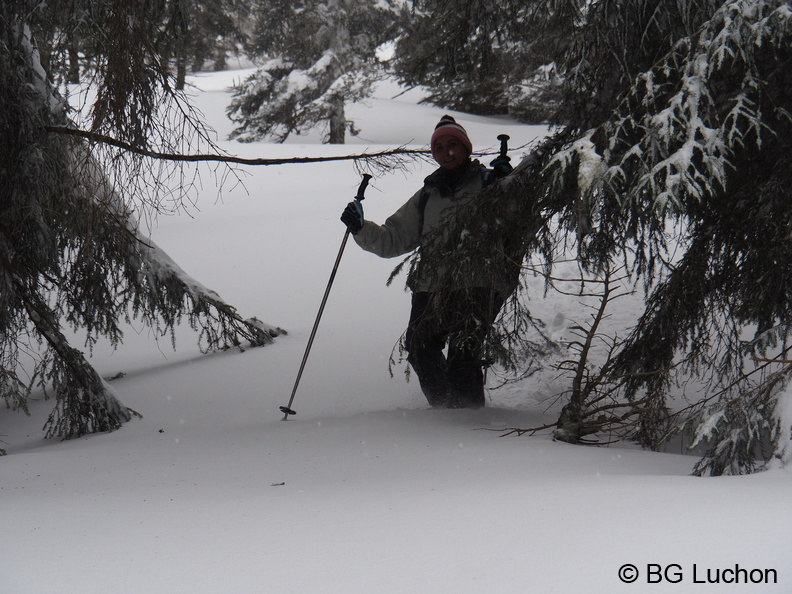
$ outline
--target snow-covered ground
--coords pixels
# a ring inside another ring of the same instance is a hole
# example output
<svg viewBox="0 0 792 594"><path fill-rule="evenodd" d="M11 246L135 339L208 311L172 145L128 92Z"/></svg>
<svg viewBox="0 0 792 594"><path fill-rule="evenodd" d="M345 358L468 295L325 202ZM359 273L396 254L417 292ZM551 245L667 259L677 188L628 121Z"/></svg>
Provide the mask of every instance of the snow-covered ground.
<svg viewBox="0 0 792 594"><path fill-rule="evenodd" d="M312 325L345 229L337 217L360 183L351 162L248 168L243 171L244 187L227 184L219 200L215 182L207 175L192 216L160 217L152 236L185 270L248 316L255 316L289 331L269 347L201 356L190 330L178 330L176 351L137 324L117 352L98 347L92 359L103 375L127 374L112 383L124 403L144 415L116 432L65 442L43 440L41 429L52 402L34 402L30 418L0 409L0 438L9 455L0 459L0 522L4 543L0 566L0 594L128 593L455 593L504 592L607 594L618 592L792 593L792 557L790 553L792 474L787 468L743 477L697 478L689 475L696 458L677 449L653 454L624 443L595 449L553 442L548 434L502 437L502 428L535 426L554 420L564 382L551 371L489 394L489 407L480 411L428 409L415 381L406 382L400 365L391 379L387 362L406 322L410 303L401 277L389 288L384 284L396 261L381 260L349 243L294 403L298 416L284 423L278 407L287 403ZM400 89L383 85L375 99L349 110L363 132L345 147L322 147L316 137L291 138L285 145L220 143L231 153L253 157L337 154L425 144L443 110L416 104L414 92L393 99ZM431 166L418 163L409 171L375 178L364 205L368 217L381 222L417 189ZM194 76L195 101L223 139L232 126L224 117L229 83L243 72ZM496 135L507 132L514 147L529 143L544 130L503 120L456 114L479 149L497 147ZM576 299L551 295L544 301L538 280L535 309L557 338L589 314ZM622 304L611 324L628 325L638 310Z"/></svg>

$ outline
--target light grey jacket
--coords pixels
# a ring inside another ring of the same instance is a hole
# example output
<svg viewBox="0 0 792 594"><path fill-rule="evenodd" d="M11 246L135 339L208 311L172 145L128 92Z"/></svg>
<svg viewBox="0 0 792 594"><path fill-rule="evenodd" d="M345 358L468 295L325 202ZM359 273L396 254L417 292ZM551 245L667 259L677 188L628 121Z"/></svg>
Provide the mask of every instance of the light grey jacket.
<svg viewBox="0 0 792 594"><path fill-rule="evenodd" d="M463 174L453 187L449 187L446 173L441 168L426 178L424 187L415 194L381 225L366 219L362 228L354 237L357 244L365 250L386 258L396 257L412 251L420 246L425 250L424 240L434 230L442 226L448 217L452 217L457 208L475 198L481 189L495 180L490 170L475 160L469 162ZM442 274L422 269L409 286L414 291L431 291L452 288L490 287L492 279L471 277L463 280L461 287L440 286L439 278ZM441 232L436 241L447 239Z"/></svg>

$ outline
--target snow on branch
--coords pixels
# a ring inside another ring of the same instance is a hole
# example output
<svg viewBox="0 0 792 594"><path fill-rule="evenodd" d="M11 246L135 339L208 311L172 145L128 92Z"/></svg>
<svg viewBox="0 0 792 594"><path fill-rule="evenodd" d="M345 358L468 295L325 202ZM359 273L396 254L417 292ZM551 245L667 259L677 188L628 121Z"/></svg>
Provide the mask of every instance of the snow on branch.
<svg viewBox="0 0 792 594"><path fill-rule="evenodd" d="M557 155L549 165L562 168L556 177L563 178L565 169L574 164L579 170L579 190L584 194L604 186L612 188L624 208L647 202L660 213L680 213L685 211L688 200L696 202L725 191L735 152L754 146L761 150L764 135L773 133L766 123L761 98L763 83L758 74L762 55L771 49L780 50L792 43L792 12L787 4L776 0L734 0L725 3L694 36L679 40L668 54L651 69L638 77L612 118ZM595 148L587 139L599 138Z"/></svg>
<svg viewBox="0 0 792 594"><path fill-rule="evenodd" d="M82 186L79 195L86 197L119 227L118 231L125 240L121 242L124 261L120 263L131 272L124 279L126 285L118 288L121 293L128 289L137 296L133 299L135 313L139 313L153 326L158 325L161 318L170 329L185 312L192 328L200 331L202 351L242 346L241 340L247 340L253 347L271 343L284 330L263 323L255 318L247 320L240 317L234 308L223 301L219 295L190 276L165 252L141 232L137 219L84 143L74 141L71 152L74 170L79 172Z"/></svg>
<svg viewBox="0 0 792 594"><path fill-rule="evenodd" d="M706 444L709 448L702 459L694 466L694 474L701 475L742 474L765 468L786 466L792 459L792 440L789 435L792 430L792 393L789 383L792 365L785 363L781 369L768 374L751 388L721 399L707 407L703 408L688 421L689 426L695 426L694 441L690 448Z"/></svg>

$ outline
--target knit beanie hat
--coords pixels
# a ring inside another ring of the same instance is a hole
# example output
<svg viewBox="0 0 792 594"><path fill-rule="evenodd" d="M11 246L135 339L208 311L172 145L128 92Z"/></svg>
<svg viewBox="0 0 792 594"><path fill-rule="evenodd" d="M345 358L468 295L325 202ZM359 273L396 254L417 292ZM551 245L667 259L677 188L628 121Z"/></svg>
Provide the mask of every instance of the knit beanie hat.
<svg viewBox="0 0 792 594"><path fill-rule="evenodd" d="M444 115L436 126L431 138L431 142L430 146L434 157L434 145L437 138L446 135L450 135L456 138L466 147L468 154L472 154L472 144L464 128L456 122L452 116L448 115Z"/></svg>

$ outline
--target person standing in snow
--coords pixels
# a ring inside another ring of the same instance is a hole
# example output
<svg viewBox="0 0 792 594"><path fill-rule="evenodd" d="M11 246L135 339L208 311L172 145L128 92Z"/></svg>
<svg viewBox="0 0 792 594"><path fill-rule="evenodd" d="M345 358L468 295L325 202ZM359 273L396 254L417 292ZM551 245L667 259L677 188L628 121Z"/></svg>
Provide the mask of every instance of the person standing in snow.
<svg viewBox="0 0 792 594"><path fill-rule="evenodd" d="M479 408L485 405L483 364L484 344L490 328L508 292L507 288L494 286L491 276L485 278L474 273L451 287L439 281L444 276L437 271L423 270L409 283L412 291L412 307L404 343L408 361L416 373L423 392L431 406L450 408ZM431 242L442 241L444 224L458 208L476 198L479 191L513 171L506 155L494 159L491 170L472 158L472 144L464 128L447 114L437 124L431 138L431 153L440 167L424 180L424 186L381 225L365 219L360 200L354 200L348 204L341 217L360 247L381 257L390 258L409 253L420 246L423 255L431 249Z"/></svg>

